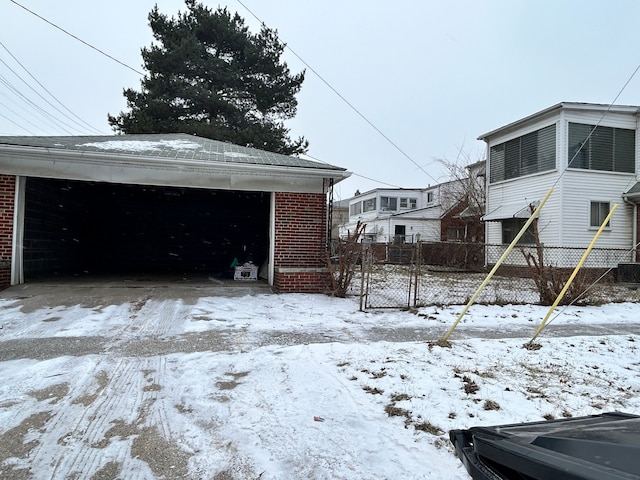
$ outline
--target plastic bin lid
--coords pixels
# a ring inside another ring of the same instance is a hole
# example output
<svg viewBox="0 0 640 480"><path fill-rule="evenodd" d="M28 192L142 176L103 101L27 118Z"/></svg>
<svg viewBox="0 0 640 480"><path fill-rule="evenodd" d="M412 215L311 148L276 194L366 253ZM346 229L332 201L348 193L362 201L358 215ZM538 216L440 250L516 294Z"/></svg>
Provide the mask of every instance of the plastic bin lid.
<svg viewBox="0 0 640 480"><path fill-rule="evenodd" d="M539 480L599 480L640 479L640 416L621 413L607 413L600 415L539 422L486 427L474 427L468 430L453 430L450 436L465 466L475 480L529 478Z"/></svg>

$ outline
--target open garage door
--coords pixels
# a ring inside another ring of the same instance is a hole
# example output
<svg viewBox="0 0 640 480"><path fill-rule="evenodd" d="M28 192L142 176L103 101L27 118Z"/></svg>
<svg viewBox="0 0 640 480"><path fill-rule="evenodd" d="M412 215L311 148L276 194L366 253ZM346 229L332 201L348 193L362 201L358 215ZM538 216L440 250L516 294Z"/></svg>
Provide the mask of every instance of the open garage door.
<svg viewBox="0 0 640 480"><path fill-rule="evenodd" d="M29 177L26 181L25 192L23 255L24 277L26 281L61 275L140 274L198 274L220 277L229 275L231 262L236 258L241 262L252 260L258 267L267 261L269 249L270 194L263 192L228 191L160 186L149 186L47 179Z"/></svg>

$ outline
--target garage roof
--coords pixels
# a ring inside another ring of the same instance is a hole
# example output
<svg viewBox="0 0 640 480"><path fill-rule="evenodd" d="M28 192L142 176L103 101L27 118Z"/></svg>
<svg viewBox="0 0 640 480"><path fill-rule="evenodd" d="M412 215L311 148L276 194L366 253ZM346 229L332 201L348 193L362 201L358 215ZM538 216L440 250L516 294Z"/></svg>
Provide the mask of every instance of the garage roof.
<svg viewBox="0 0 640 480"><path fill-rule="evenodd" d="M351 175L346 169L307 159L279 154L185 134L136 134L130 135L96 136L22 136L0 137L0 173L20 175L127 183L157 184L243 190L286 191L310 191L310 179L332 179L337 182Z"/></svg>

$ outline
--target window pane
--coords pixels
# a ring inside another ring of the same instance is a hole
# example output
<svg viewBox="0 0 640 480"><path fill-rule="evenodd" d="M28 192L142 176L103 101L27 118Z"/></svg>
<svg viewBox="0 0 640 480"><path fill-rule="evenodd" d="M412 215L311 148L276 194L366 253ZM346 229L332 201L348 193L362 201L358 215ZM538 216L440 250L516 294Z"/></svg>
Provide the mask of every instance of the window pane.
<svg viewBox="0 0 640 480"><path fill-rule="evenodd" d="M521 137L521 165L520 176L532 174L538 172L538 132L534 132L532 133Z"/></svg>
<svg viewBox="0 0 640 480"><path fill-rule="evenodd" d="M618 172L627 172L631 173L635 172L635 131L627 129L616 129L615 134L614 154L615 162L614 170Z"/></svg>
<svg viewBox="0 0 640 480"><path fill-rule="evenodd" d="M589 168L589 143L583 144L590 133L592 126L583 124L571 123L569 125L569 147L568 155L569 167L587 169Z"/></svg>
<svg viewBox="0 0 640 480"><path fill-rule="evenodd" d="M490 182L492 183L501 181L505 179L504 173L505 163L505 144L501 144L496 146L491 147L490 152Z"/></svg>
<svg viewBox="0 0 640 480"><path fill-rule="evenodd" d="M595 227L600 227L610 211L610 204L607 202L591 202L590 222L590 226Z"/></svg>
<svg viewBox="0 0 640 480"><path fill-rule="evenodd" d="M363 201L363 212L374 211L376 208L376 198L372 198Z"/></svg>
<svg viewBox="0 0 640 480"><path fill-rule="evenodd" d="M520 176L520 138L505 143L505 179L515 178Z"/></svg>
<svg viewBox="0 0 640 480"><path fill-rule="evenodd" d="M501 222L502 226L502 244L510 244L525 224L527 220L525 219L514 218L510 219L506 219ZM532 225L529 226L529 227L519 239L518 244L531 244L535 243L535 237Z"/></svg>
<svg viewBox="0 0 640 480"><path fill-rule="evenodd" d="M538 154L538 172L541 172L554 169L556 168L556 127L555 124L538 131L538 148L537 146Z"/></svg>
<svg viewBox="0 0 640 480"><path fill-rule="evenodd" d="M490 148L490 182L494 183L507 179L520 177L554 169L556 168L556 124L547 127Z"/></svg>
<svg viewBox="0 0 640 480"><path fill-rule="evenodd" d="M591 149L591 169L606 171L613 171L613 129L605 127L597 127L594 131L590 139Z"/></svg>
<svg viewBox="0 0 640 480"><path fill-rule="evenodd" d="M382 211L393 211L397 210L397 198L393 197L380 197L381 202L380 203L380 207Z"/></svg>
<svg viewBox="0 0 640 480"><path fill-rule="evenodd" d="M568 152L570 167L606 171L627 172L631 173L635 172L635 130L606 127L597 127L586 142L583 148L578 152L579 148L593 129L593 126L588 125L569 123L569 148Z"/></svg>

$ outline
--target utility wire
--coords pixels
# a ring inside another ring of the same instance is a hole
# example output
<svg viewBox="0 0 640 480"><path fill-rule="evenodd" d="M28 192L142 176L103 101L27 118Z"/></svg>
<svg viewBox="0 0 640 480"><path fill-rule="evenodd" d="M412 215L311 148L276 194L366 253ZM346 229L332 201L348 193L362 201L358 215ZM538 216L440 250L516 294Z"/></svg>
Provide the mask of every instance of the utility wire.
<svg viewBox="0 0 640 480"><path fill-rule="evenodd" d="M585 139L569 161L567 165L563 170L556 180L553 185L554 188L579 154L583 149L596 130L613 107L618 99L640 69L640 63L638 65L611 102L607 105L607 109L602 114Z"/></svg>
<svg viewBox="0 0 640 480"><path fill-rule="evenodd" d="M48 117L51 121L72 129L75 128L67 123L53 116L43 108L21 93L18 88L8 82L6 78L0 76L6 86L7 86L16 94L38 111L42 115ZM62 112L53 105L30 85L7 64L4 60L0 59L0 63L4 65L37 95L52 107L56 108L61 114Z"/></svg>
<svg viewBox="0 0 640 480"><path fill-rule="evenodd" d="M440 182L430 174L396 143L371 121L357 108L349 101L335 88L317 71L310 65L287 44L283 42L286 48L297 58L311 71L332 91L349 107L400 153L437 184ZM266 24L250 9L240 0L237 0L239 4L243 7L265 28ZM278 40L282 41L276 34Z"/></svg>
<svg viewBox="0 0 640 480"><path fill-rule="evenodd" d="M53 117L40 106L27 97L23 93L4 77L0 74L0 84L3 84L27 105L34 109L42 118L46 122L53 126L61 129L67 134L71 135L71 132L65 128L65 123L58 120Z"/></svg>
<svg viewBox="0 0 640 480"><path fill-rule="evenodd" d="M26 128L22 125L19 124L12 119L2 113L0 113L0 117L1 117L7 120L18 127L24 130L31 135L35 135L33 132ZM15 115L21 118L34 126L33 123L23 117L9 108L4 105L5 104L0 103L0 106L7 110L11 112Z"/></svg>
<svg viewBox="0 0 640 480"><path fill-rule="evenodd" d="M74 123L79 126L87 127L97 133L101 133L100 131L82 119L69 109L44 86L13 54L0 40L0 44L13 59L43 90L70 114L79 121L76 121L49 101L38 92L10 67L5 62L0 59L0 61L4 64L35 93L54 109Z"/></svg>
<svg viewBox="0 0 640 480"><path fill-rule="evenodd" d="M102 50L88 43L80 38L57 25L45 18L32 11L14 0L9 0L14 4L22 8L26 11L37 17L71 37L103 55L112 60L140 75L144 75L143 73L128 65L112 56L108 54Z"/></svg>

